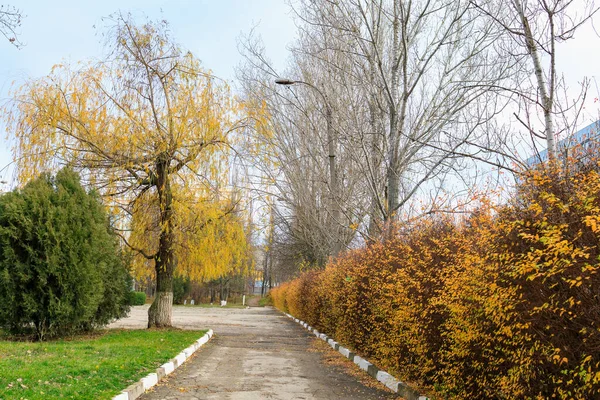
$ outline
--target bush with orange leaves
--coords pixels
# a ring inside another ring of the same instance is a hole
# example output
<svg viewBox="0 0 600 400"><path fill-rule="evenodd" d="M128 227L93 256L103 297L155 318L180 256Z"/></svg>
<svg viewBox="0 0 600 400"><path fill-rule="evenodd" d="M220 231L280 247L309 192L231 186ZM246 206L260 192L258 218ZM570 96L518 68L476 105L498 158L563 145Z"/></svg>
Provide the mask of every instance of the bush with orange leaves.
<svg viewBox="0 0 600 400"><path fill-rule="evenodd" d="M459 222L438 216L409 227L400 227L386 240L345 254L320 271L311 271L272 290L275 306L307 322L402 379L426 390L434 397L483 399L600 398L600 164L590 162L569 172L544 166L527 174L522 180L511 203L494 209L484 205L464 221Z"/></svg>

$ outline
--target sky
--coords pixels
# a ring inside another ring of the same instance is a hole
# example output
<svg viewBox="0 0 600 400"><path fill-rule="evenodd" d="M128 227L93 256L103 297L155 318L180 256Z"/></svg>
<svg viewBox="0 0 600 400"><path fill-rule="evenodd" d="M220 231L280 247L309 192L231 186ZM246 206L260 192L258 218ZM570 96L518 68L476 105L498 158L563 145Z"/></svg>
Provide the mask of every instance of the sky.
<svg viewBox="0 0 600 400"><path fill-rule="evenodd" d="M52 66L65 60L75 62L92 58L101 58L103 49L101 35L102 18L118 11L132 12L134 16L145 16L155 20L168 20L175 40L201 60L205 68L212 70L215 75L232 82L236 76L234 70L241 60L237 47L238 40L242 34L247 34L253 27L260 34L271 59L278 68L284 68L288 55L287 47L295 36L296 30L289 8L283 0L108 0L93 1L71 0L7 0L9 4L19 8L24 16L20 30L19 38L25 45L18 50L2 37L0 41L0 104L10 101L9 92L13 82L17 85L27 79L41 77L48 74ZM10 142L6 140L5 125L0 121L0 175L0 181L9 181L12 174L11 167L5 168L11 161Z"/></svg>
<svg viewBox="0 0 600 400"><path fill-rule="evenodd" d="M41 77L49 73L52 66L65 60L74 62L102 56L101 34L102 18L118 11L131 12L135 15L169 21L175 40L202 60L204 67L211 70L219 77L232 81L235 77L234 68L242 61L236 45L240 36L255 28L263 40L269 57L277 68L282 69L285 65L289 53L287 49L296 36L296 28L287 2L283 0L109 0L92 1L71 0L5 0L9 3L19 8L24 15L19 38L25 45L19 50L0 37L0 106L10 100L9 91L13 82L17 85L27 79ZM600 46L600 16L596 16L593 22L586 25L576 33L575 39L559 45L558 69L563 72L572 97L579 93L577 86L585 76L593 79L585 106L585 115L580 121L581 128L600 118ZM10 181L12 176L11 167L5 168L11 161L10 147L11 143L7 141L4 124L0 120L0 181ZM0 191L9 187L0 183Z"/></svg>

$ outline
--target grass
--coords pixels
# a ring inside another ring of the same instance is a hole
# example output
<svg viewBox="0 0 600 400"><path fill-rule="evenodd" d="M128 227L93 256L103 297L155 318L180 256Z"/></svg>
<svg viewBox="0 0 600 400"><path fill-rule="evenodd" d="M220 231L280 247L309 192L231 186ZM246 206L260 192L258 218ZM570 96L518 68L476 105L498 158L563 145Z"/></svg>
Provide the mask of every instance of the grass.
<svg viewBox="0 0 600 400"><path fill-rule="evenodd" d="M273 304L272 300L270 296L265 296L267 297L262 297L259 301L259 306L263 307L266 306L272 306Z"/></svg>
<svg viewBox="0 0 600 400"><path fill-rule="evenodd" d="M110 330L89 336L49 342L20 342L0 340L0 400L18 399L37 400L54 398L75 399L109 399L131 384L153 371L203 335L206 331L160 330Z"/></svg>

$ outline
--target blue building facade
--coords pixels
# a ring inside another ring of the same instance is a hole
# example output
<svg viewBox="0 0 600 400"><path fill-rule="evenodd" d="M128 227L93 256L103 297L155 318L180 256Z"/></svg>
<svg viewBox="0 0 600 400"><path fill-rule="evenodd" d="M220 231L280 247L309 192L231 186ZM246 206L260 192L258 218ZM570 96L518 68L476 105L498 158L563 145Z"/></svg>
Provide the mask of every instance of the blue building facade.
<svg viewBox="0 0 600 400"><path fill-rule="evenodd" d="M588 149L593 145L597 145L600 138L600 120L595 122L578 131L572 136L562 140L557 143L557 151L562 156L566 155L568 150L576 146L581 146L582 149ZM527 159L526 162L527 166L532 166L548 160L548 152L546 148L538 154L532 156Z"/></svg>

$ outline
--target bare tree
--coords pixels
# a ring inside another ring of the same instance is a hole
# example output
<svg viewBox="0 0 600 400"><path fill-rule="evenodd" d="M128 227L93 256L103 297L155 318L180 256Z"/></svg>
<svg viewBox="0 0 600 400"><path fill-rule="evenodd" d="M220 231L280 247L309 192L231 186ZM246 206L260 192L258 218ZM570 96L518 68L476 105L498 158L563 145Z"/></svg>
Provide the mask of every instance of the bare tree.
<svg viewBox="0 0 600 400"><path fill-rule="evenodd" d="M18 36L17 29L20 27L22 19L22 15L21 11L13 6L7 5L0 5L0 33L11 43L17 47L19 47L23 44L18 40Z"/></svg>
<svg viewBox="0 0 600 400"><path fill-rule="evenodd" d="M278 199L275 220L277 234L282 235L292 240L295 248L294 252L309 263L323 264L340 241L332 230L332 218L326 154L327 140L325 132L325 121L319 110L321 102L315 102L314 97L319 95L306 90L276 91L270 77L260 78L250 75L257 71L245 70L244 86L248 96L266 99L273 108L264 132L249 133L255 153L248 155L248 162L254 166L249 169L256 189L262 203L268 204ZM345 199L339 202L346 209L350 207L352 202ZM351 238L340 240L346 245ZM279 245L281 237L275 239Z"/></svg>
<svg viewBox="0 0 600 400"><path fill-rule="evenodd" d="M341 204L342 217L336 223L343 228L358 224L366 238L375 236L384 222L399 218L400 211L408 209L423 191L438 188L450 169L457 168L461 157L471 154L470 148L477 145L482 126L493 117L501 106L492 100L494 87L510 73L505 65L490 59L490 50L499 30L478 21L478 11L467 2L442 1L414 2L372 0L350 0L342 2L318 1L299 1L294 4L300 36L293 50L292 67L280 74L270 66L259 47L245 42L246 69L258 74L262 94L268 93L267 104L274 118L289 118L286 135L306 135L306 131L297 128L308 120L321 132L325 131L323 113L329 109L333 127L337 173L340 177L339 193L332 197ZM324 97L298 88L273 93L268 81L280 76L306 82L324 92ZM294 151L303 150L301 156L323 160L323 140L309 140L306 148L295 146ZM247 72L243 77L247 89L252 78ZM345 201L360 198L351 208Z"/></svg>
<svg viewBox="0 0 600 400"><path fill-rule="evenodd" d="M556 137L575 129L588 86L587 79L582 82L580 95L574 100L569 101L565 91L564 79L557 69L557 44L573 38L576 30L592 18L599 8L590 0L533 0L485 1L471 0L471 4L491 23L499 27L503 32L502 40L498 40L496 46L500 57L513 59L515 69L520 70L513 85L503 89L515 95L519 103L518 110L515 114L516 118L527 130L532 139L543 139L547 146L548 159L553 160L557 155ZM537 129L535 119L541 123L541 129ZM557 122L557 116L562 120Z"/></svg>

